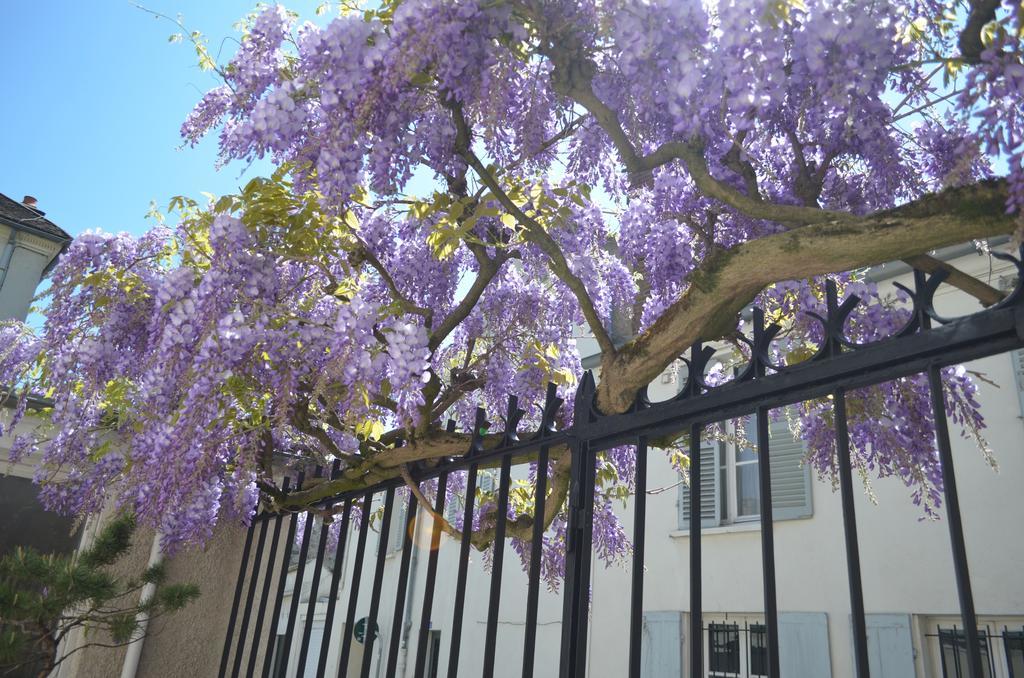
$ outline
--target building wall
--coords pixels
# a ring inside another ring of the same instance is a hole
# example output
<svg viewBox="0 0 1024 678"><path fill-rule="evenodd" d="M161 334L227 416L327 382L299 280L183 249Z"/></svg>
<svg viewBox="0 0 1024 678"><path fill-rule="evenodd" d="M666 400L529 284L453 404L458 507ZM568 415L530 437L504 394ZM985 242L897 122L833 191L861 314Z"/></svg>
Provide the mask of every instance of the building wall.
<svg viewBox="0 0 1024 678"><path fill-rule="evenodd" d="M856 506L866 608L875 641L909 643L904 656L914 665L889 666L881 676L940 676L935 624L961 624L946 520L926 520L898 478L870 479L872 498L857 484ZM983 624L994 630L1024 624L1024 540L1017 539L1024 516L1020 485L1024 477L1024 455L1020 454L1024 429L1012 354L1002 354L966 365L986 377L979 381L980 398L989 427L984 431L1000 468L993 470L972 440L954 437L954 455L977 611ZM775 523L778 605L788 638L812 638L817 644L809 648L783 642L783 664L820 667L795 671L822 671L836 678L853 676L849 598L840 501L830 482L815 479L812 488L813 513L810 518ZM645 591L645 675L682 675L691 642L688 638L688 536L679 526L677 489L648 496ZM759 522L706 529L703 544L705 621L758 623L763 607ZM588 675L612 678L626 674L630 574L628 565L606 568L598 562L593 571ZM515 553L506 553L499 622L496 676L520 675L526 582ZM480 554L474 553L469 579L460 656L460 675L479 674L488 604L489 577ZM458 546L445 536L442 544L431 629L442 636L440 676L447 670ZM537 675L552 675L558 662L561 596L547 591L541 594L537 650ZM421 558L410 585L413 603L404 674L412 675L430 520L424 517L416 535ZM385 654L390 640L399 554L387 555L377 645ZM664 455L654 453L649 462L648 488L668 488L679 481ZM971 256L956 262L957 266L993 282L1012 273L998 261L990 272L988 258ZM369 538L356 619L368 614L375 535ZM941 290L937 303L939 311L950 315L973 311L972 302L956 291ZM654 399L668 396L676 386L658 381L651 390ZM620 512L627 533L632 533L632 507ZM351 581L351 548L346 557L346 581ZM336 625L332 644L340 644L341 630ZM674 636L678 646L665 648ZM997 666L996 677L1007 675Z"/></svg>
<svg viewBox="0 0 1024 678"><path fill-rule="evenodd" d="M0 223L0 321L12 319L24 320L28 313L32 300L45 268L59 253L61 245L46 239L22 232L16 232Z"/></svg>

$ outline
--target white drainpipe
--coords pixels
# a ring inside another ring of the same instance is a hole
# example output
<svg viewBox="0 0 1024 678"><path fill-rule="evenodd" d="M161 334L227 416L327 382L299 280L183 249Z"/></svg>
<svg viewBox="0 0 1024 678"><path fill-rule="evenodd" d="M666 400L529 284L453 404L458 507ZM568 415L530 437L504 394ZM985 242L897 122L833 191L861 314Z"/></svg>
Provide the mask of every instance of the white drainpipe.
<svg viewBox="0 0 1024 678"><path fill-rule="evenodd" d="M149 620L147 613L140 612L136 618L138 626L136 633L136 639L128 645L120 678L135 678L140 660ZM163 554L160 543L161 536L158 532L154 537L147 568L151 568L160 564L163 560ZM140 597L140 605L150 600L155 593L156 585L148 582L143 588Z"/></svg>
<svg viewBox="0 0 1024 678"><path fill-rule="evenodd" d="M413 600L415 588L419 549L417 535L420 530L419 509L413 524L413 532L410 545L412 549L410 565L410 574L407 594L405 602L404 621L402 625L400 652L396 668L396 678L404 677L406 671L410 640L410 631L413 625L411 617Z"/></svg>

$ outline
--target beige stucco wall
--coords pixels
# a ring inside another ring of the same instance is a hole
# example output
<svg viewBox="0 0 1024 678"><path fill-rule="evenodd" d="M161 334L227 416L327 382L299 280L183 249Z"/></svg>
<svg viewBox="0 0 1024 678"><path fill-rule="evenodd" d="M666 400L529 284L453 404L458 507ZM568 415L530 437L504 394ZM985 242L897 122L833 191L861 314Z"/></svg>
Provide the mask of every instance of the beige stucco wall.
<svg viewBox="0 0 1024 678"><path fill-rule="evenodd" d="M154 620L143 646L138 674L140 678L213 676L217 674L225 634L229 621L233 596L245 537L245 530L237 525L224 525L216 530L213 538L202 551L197 549L181 552L167 560L169 583L196 583L200 588L200 597L184 609L171 616Z"/></svg>
<svg viewBox="0 0 1024 678"><path fill-rule="evenodd" d="M234 525L218 527L206 548L184 551L166 559L168 583L196 583L200 588L200 597L182 610L169 616L154 619L144 640L137 674L138 678L173 678L178 676L192 678L216 675L220 659L245 537L245 529ZM121 675L127 650L123 648L89 647L73 655L55 678L107 678ZM135 537L132 549L114 568L123 577L137 577L148 564L154 534L152 530L139 529ZM83 641L80 635L71 640L70 648Z"/></svg>

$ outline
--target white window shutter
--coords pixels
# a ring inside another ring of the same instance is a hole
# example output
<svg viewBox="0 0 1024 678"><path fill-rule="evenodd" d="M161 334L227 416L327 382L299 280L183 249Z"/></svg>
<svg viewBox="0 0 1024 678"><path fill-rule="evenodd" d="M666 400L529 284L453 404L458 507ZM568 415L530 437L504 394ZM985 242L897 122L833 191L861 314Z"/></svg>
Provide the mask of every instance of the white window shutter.
<svg viewBox="0 0 1024 678"><path fill-rule="evenodd" d="M682 621L682 613L678 611L649 611L643 613L643 627L641 657L641 678L661 678L673 676L682 676L683 652Z"/></svg>
<svg viewBox="0 0 1024 678"><path fill-rule="evenodd" d="M1017 391L1020 403L1020 411L1022 416L1024 416L1024 349L1018 349L1010 353Z"/></svg>
<svg viewBox="0 0 1024 678"><path fill-rule="evenodd" d="M701 527L716 527L721 523L720 506L720 474L719 470L721 443L715 440L702 441L700 454L701 496ZM684 482L680 485L679 502L679 528L684 530L689 528L690 516L690 493L688 484Z"/></svg>
<svg viewBox="0 0 1024 678"><path fill-rule="evenodd" d="M803 463L805 448L803 442L795 438L789 428L787 420L783 419L770 422L769 428L770 436L769 447L771 474L773 519L782 520L808 517L812 515L811 474L809 466Z"/></svg>
<svg viewBox="0 0 1024 678"><path fill-rule="evenodd" d="M915 675L914 652L911 630L911 620L909 615L893 614L866 614L865 618L867 635L869 671L872 678L902 678Z"/></svg>
<svg viewBox="0 0 1024 678"><path fill-rule="evenodd" d="M823 613L791 612L780 612L778 616L780 675L784 677L832 678L829 643L827 614Z"/></svg>

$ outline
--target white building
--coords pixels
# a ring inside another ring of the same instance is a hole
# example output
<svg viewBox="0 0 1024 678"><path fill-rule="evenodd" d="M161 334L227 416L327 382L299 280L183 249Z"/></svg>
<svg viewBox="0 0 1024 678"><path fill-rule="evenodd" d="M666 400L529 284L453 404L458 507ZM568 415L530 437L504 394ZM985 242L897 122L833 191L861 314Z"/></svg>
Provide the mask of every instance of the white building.
<svg viewBox="0 0 1024 678"><path fill-rule="evenodd" d="M41 280L56 262L58 256L72 239L67 233L45 217L45 213L39 209L34 198L27 196L20 203L0 193L0 320L26 320L33 297ZM37 498L38 489L30 480L33 470L32 459L13 465L7 462L8 450L13 438L5 435L0 440L0 556L15 545L34 546L45 551L71 551L77 543L77 537L71 534L72 521L42 510ZM0 422L5 423L7 418L4 407L12 405L14 401L5 397L5 375L0 374ZM26 423L21 426L27 431L31 427Z"/></svg>
<svg viewBox="0 0 1024 678"><path fill-rule="evenodd" d="M961 627L947 523L925 520L899 479L870 479L875 501L859 491L856 504L872 678L966 677L965 654L956 630ZM987 435L1000 469L993 470L971 439L954 438L954 456L975 601L991 678L1024 677L1024 547L1022 376L1024 359L1018 351L976 361L966 366L986 376L979 384ZM847 678L853 676L852 627L839 493L800 464L802 449L781 422L772 426L776 558L782 673L786 678ZM704 473L706 510L715 514L703 526L703 587L705 675L751 678L762 675L763 617L760 539L756 487L757 456L723 443L706 448L705 464L714 458L718 473ZM643 676L688 676L687 658L694 639L688 638L688 540L683 486L665 456L654 452L649 460L644 601ZM589 676L615 678L627 674L630 572L623 566L607 568L594 563L589 638ZM507 549L500 606L496 676L521 676L526 580L516 555ZM447 675L458 544L443 536L429 636L427 678ZM475 552L468 582L458 675L480 675L490 576ZM396 676L411 676L416 649L431 522L422 509L414 533L415 552ZM559 659L561 596L542 589L535 666L537 676L556 676ZM393 532L387 558L376 642L371 676L383 676L391 632L401 542ZM951 264L994 285L1011 283L1016 271L1003 262L960 250ZM329 675L335 675L356 542L350 535L331 642ZM356 620L367 616L378 535L372 531L366 547ZM978 308L968 296L945 286L936 297L940 313L967 314ZM327 585L321 582L307 676L313 676L327 601ZM652 400L667 398L679 387L670 373L651 385ZM311 566L303 587L297 629L304 626ZM287 673L294 676L301 633L296 633ZM363 644L353 640L351 666L359 666ZM621 511L627 534L632 532L632 507ZM289 586L278 631L283 634L291 591ZM910 272L889 268L907 285Z"/></svg>

